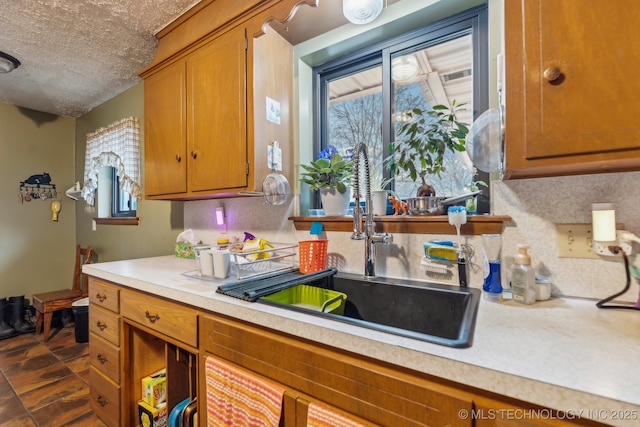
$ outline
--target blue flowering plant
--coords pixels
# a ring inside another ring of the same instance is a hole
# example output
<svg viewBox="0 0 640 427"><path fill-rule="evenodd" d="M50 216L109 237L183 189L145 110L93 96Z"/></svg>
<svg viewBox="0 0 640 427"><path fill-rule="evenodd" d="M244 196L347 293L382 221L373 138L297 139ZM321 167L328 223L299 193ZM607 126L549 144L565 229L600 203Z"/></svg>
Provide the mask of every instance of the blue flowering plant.
<svg viewBox="0 0 640 427"><path fill-rule="evenodd" d="M334 146L330 145L319 153L316 160L308 164L301 164L302 171L300 181L308 184L312 190L321 189L331 190L334 188L343 195L347 191L348 186L351 182L353 171L352 161L342 157Z"/></svg>

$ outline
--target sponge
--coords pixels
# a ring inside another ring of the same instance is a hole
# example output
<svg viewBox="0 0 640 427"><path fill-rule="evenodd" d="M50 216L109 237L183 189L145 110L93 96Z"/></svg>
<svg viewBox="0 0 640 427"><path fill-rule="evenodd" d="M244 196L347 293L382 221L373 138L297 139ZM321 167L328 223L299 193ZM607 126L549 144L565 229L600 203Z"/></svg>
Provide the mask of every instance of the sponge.
<svg viewBox="0 0 640 427"><path fill-rule="evenodd" d="M456 261L458 257L457 256L457 249L452 246L434 243L425 242L423 244L425 255L428 258L435 260Z"/></svg>

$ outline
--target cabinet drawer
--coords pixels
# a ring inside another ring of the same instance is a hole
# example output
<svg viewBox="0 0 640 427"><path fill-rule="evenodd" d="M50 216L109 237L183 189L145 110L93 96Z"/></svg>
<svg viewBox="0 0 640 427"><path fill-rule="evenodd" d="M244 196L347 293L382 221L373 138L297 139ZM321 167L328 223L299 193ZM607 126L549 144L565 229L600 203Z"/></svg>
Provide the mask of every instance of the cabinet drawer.
<svg viewBox="0 0 640 427"><path fill-rule="evenodd" d="M116 287L98 279L90 278L89 281L89 297L90 303L103 307L116 313L120 313L119 296L119 289Z"/></svg>
<svg viewBox="0 0 640 427"><path fill-rule="evenodd" d="M103 422L109 426L120 426L120 387L112 382L91 366L89 373L90 379L90 406L93 411Z"/></svg>
<svg viewBox="0 0 640 427"><path fill-rule="evenodd" d="M133 292L123 291L122 306L122 315L127 318L169 337L187 344L193 347L197 347L197 324L198 316L195 310L151 296Z"/></svg>
<svg viewBox="0 0 640 427"><path fill-rule="evenodd" d="M120 349L116 347L93 333L90 338L89 353L91 366L97 369L111 379L116 383L120 384Z"/></svg>
<svg viewBox="0 0 640 427"><path fill-rule="evenodd" d="M120 324L118 315L110 311L106 310L95 304L91 304L89 310L89 331L103 338L116 346L120 346Z"/></svg>

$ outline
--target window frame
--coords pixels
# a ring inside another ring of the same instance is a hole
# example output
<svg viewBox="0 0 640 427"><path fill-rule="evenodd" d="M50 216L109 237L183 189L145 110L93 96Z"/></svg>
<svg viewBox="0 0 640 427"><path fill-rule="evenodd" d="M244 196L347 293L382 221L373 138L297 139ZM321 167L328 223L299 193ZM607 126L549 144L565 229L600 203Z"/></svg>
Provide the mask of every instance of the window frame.
<svg viewBox="0 0 640 427"><path fill-rule="evenodd" d="M112 172L112 192L111 213L111 217L116 218L126 218L137 217L137 209L132 209L124 210L120 208L124 190L120 189L120 183L117 171L117 169L111 166ZM134 199L132 195L130 195L130 199L128 204L130 209L132 202Z"/></svg>
<svg viewBox="0 0 640 427"><path fill-rule="evenodd" d="M442 42L455 37L464 32L470 32L472 37L473 63L473 98L472 113L473 121L489 108L489 92L488 88L489 72L488 66L489 62L488 9L485 4L462 12L355 51L313 67L313 147L314 157L326 146L329 138L328 107L329 102L328 91L328 82L376 65L382 65L382 106L383 110L382 133L383 157L387 158L389 142L394 138L391 119L393 98L391 79L391 57L405 51L409 51L417 46L424 47ZM483 197L478 198L478 214L490 212L490 188L483 188ZM479 171L476 180L489 182L489 173ZM313 201L315 207L320 206L320 198L317 193ZM386 168L383 172L383 178L388 178L390 174Z"/></svg>

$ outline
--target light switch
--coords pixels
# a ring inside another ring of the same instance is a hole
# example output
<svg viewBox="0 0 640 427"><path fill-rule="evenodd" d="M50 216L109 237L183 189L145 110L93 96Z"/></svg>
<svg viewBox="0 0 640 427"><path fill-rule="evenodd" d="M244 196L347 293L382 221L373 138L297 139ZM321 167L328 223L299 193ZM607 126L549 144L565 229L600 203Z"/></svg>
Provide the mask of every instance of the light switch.
<svg viewBox="0 0 640 427"><path fill-rule="evenodd" d="M588 258L599 259L598 255L593 252L592 224L556 224L557 244L557 256L561 258Z"/></svg>

